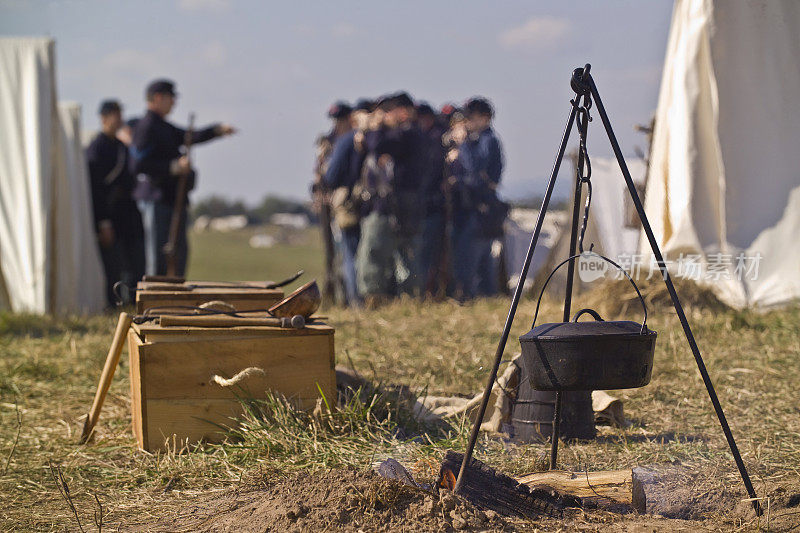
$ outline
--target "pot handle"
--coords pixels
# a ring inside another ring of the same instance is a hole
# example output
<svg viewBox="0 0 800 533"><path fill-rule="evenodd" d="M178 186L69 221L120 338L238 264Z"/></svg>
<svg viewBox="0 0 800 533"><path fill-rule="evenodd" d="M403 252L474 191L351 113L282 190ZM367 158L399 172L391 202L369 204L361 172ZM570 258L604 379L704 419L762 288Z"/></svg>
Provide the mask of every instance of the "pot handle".
<svg viewBox="0 0 800 533"><path fill-rule="evenodd" d="M585 308L578 311L573 317L572 322L578 322L579 317L585 313L589 314L597 321L604 321L599 314L595 311L589 308Z"/></svg>
<svg viewBox="0 0 800 533"><path fill-rule="evenodd" d="M620 267L617 263L606 257L590 250L591 253L603 259L614 266L624 274L634 288L642 306L643 312L643 319L640 331L640 334L644 334L647 331L646 322L648 315L647 308L644 300L638 287L627 271ZM540 292L537 302L536 309L532 325L533 329L537 320L542 298L547 285L559 268L570 261L580 257L580 253L567 258L556 266L547 278ZM592 316L597 319L602 320L597 313L589 309L581 309L572 320L577 321L578 316L584 312L591 312Z"/></svg>

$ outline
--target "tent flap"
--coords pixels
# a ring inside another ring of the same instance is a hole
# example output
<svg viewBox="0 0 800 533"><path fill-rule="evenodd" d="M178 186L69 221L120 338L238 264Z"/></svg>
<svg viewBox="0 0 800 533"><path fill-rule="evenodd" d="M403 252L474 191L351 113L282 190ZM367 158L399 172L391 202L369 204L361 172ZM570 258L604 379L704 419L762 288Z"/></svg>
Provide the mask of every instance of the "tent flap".
<svg viewBox="0 0 800 533"><path fill-rule="evenodd" d="M656 116L645 204L645 209L668 261L678 270L685 257L699 257L702 267L698 281L709 284L723 301L735 307L779 305L800 297L800 257L788 250L800 225L800 151L796 148L800 109L795 100L800 92L800 72L795 59L800 56L800 3L791 0L728 2L713 0L677 0L674 9ZM646 239L642 235L639 251L650 253Z"/></svg>

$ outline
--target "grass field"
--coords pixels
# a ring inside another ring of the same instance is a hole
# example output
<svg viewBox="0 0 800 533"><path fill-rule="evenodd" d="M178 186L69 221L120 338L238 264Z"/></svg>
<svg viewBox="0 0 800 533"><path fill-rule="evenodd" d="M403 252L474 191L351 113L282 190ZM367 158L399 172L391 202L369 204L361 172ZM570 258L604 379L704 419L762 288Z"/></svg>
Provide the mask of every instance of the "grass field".
<svg viewBox="0 0 800 533"><path fill-rule="evenodd" d="M187 275L191 279L203 279L233 281L238 280L260 280L269 279L275 281L287 278L301 268L306 272L304 279L319 278L323 272L324 264L321 253L321 240L318 230L295 231L271 227L257 227L228 233L214 232L192 233L190 237L190 258ZM248 243L251 237L258 234L265 234L275 237L280 243L271 248L251 248Z"/></svg>
<svg viewBox="0 0 800 533"><path fill-rule="evenodd" d="M102 504L104 528L114 529L146 524L188 504L195 496L242 484L259 477L273 478L301 468L313 473L345 466L368 468L376 454L402 454L420 476L429 478L446 448L464 448L467 427L459 422L430 432L429 438L406 443L396 430L397 417L407 417L389 396L379 396L381 404L357 404L319 424L292 412L249 421L250 435L245 440L186 453L151 454L136 451L130 429L126 355L110 390L93 445L77 445L83 415L88 410L111 337L115 317L40 317L0 314L0 511L0 530L77 531L76 515L86 530L96 530L97 501ZM796 508L773 506L772 517L755 520L731 509L746 496L674 313L663 305L663 295L653 287L644 287L655 307L649 325L659 332L652 383L645 388L618 392L633 424L626 429L600 428L597 441L563 444L560 467L580 471L663 463L679 465L691 473L691 488L699 498L714 496L721 504L689 524L688 530L790 529L800 523ZM699 302L687 309L694 331L759 495L784 502L800 492L800 414L797 386L800 381L800 310L795 308L763 314L725 310ZM336 330L337 363L351 365L374 382L403 385L437 394L470 394L481 390L507 310L507 301L499 297L471 303L400 301L373 311L325 310ZM293 244L258 251L247 248L250 232L194 235L190 277L214 279L279 279L303 267L310 273L320 273L319 241L312 232ZM547 445L508 446L497 439L481 438L477 455L509 475L543 469ZM623 529L653 525L638 518L591 513L562 527L603 531L615 525ZM534 309L529 297L522 302L506 353L509 357L520 348L515 338L527 329ZM611 317L617 309L612 294L592 293L583 300ZM63 474L76 508L72 511L58 490L52 472L55 467ZM517 522L514 527L554 529L563 525L552 522ZM544 318L558 320L558 302L546 301ZM669 520L658 526L670 530Z"/></svg>

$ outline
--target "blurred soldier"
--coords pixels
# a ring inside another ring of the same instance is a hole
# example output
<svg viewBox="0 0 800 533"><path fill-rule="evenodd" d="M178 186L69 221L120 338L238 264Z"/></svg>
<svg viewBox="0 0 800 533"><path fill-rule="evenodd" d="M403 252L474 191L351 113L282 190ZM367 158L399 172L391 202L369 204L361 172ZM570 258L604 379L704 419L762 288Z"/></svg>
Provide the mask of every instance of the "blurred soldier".
<svg viewBox="0 0 800 533"><path fill-rule="evenodd" d="M352 110L351 106L345 102L341 101L338 101L329 108L328 116L333 122L331 131L327 135L332 147L338 138L351 131L352 127L350 117Z"/></svg>
<svg viewBox="0 0 800 533"><path fill-rule="evenodd" d="M133 287L144 273L144 252L142 220L132 196L135 181L128 168L129 160L128 147L116 137L122 125L121 105L115 100L107 100L100 105L101 132L96 136L86 150L87 163L89 168L95 225L107 284L107 299L110 306L115 302L112 285L121 280L127 287ZM128 298L126 291L120 294Z"/></svg>
<svg viewBox="0 0 800 533"><path fill-rule="evenodd" d="M396 238L392 220L392 186L394 178L394 162L388 154L378 154L377 147L383 136L382 130L386 127L386 115L391 107L388 96L379 99L374 110L370 113L363 141L366 154L362 168L361 183L361 234L356 256L356 272L358 292L363 299L367 307L373 307L395 293L395 265L394 254L396 247Z"/></svg>
<svg viewBox="0 0 800 533"><path fill-rule="evenodd" d="M135 127L139 120L138 118L131 118L124 122L117 133L117 138L121 141L127 146L131 146L133 139L133 132Z"/></svg>
<svg viewBox="0 0 800 533"><path fill-rule="evenodd" d="M312 210L319 215L320 228L323 244L324 256L325 276L322 287L322 295L325 300L335 302L337 299L334 242L331 225L332 216L331 211L329 193L324 183L324 177L332 148L328 134L320 134L315 141L315 158L314 173L315 177L311 187L312 201Z"/></svg>
<svg viewBox="0 0 800 533"><path fill-rule="evenodd" d="M456 113L462 114L462 112L455 104L447 103L442 105L442 106L437 117L437 121L441 129L446 132L450 129L452 121L453 115Z"/></svg>
<svg viewBox="0 0 800 533"><path fill-rule="evenodd" d="M155 246L146 252L155 256L156 274L163 275L167 274L167 259L163 249L169 239L169 232L177 195L179 178L184 176L187 180L187 193L195 186L196 174L190 166L189 158L180 152L187 140L187 131L164 120L174 107L177 95L173 81L161 79L149 84L146 90L147 112L136 125L133 136L132 155L132 170L134 174L144 174L155 189L152 234L149 240ZM176 263L176 275L184 276L188 255L188 247L186 235L187 212L188 200L179 214L180 222L177 241L175 245ZM223 124L216 124L191 132L191 144L201 143L236 132L233 127Z"/></svg>
<svg viewBox="0 0 800 533"><path fill-rule="evenodd" d="M478 232L477 201L478 187L466 169L463 150L468 135L466 120L460 111L455 110L451 115L451 127L442 138L447 150L445 170L446 180L445 185L449 201L450 213L451 240L452 258L450 265L452 272L452 282L448 292L457 299L462 301L474 298L477 289L476 278L477 263L476 250L476 241Z"/></svg>
<svg viewBox="0 0 800 533"><path fill-rule="evenodd" d="M422 197L424 213L422 226L419 264L423 293L437 294L437 282L441 277L439 271L444 250L445 228L445 198L443 184L445 151L442 137L445 131L432 108L425 101L417 104L417 122L421 133L422 143L421 157L422 187Z"/></svg>
<svg viewBox="0 0 800 533"><path fill-rule="evenodd" d="M423 214L422 189L423 175L421 170L423 157L422 136L414 120L415 110L413 101L407 93L399 92L386 99L382 106L384 113L383 126L374 133L374 150L378 157L387 156L391 158L392 172L390 207L397 240L395 256L395 278L399 293L414 295L419 294L422 284L419 263L419 256L421 240L421 225Z"/></svg>
<svg viewBox="0 0 800 533"><path fill-rule="evenodd" d="M373 103L365 99L359 101L350 115L351 130L339 136L334 145L325 176L325 186L332 191L331 204L334 221L341 233L340 243L343 278L346 298L349 305L356 306L360 305L360 299L357 288L355 258L360 238L361 203L360 190L355 189L360 179L362 168L366 154L364 143L364 137L368 126L369 114L372 108Z"/></svg>
<svg viewBox="0 0 800 533"><path fill-rule="evenodd" d="M493 240L502 237L502 226L508 211L508 206L498 198L496 191L500 181L503 168L503 157L501 143L491 127L494 111L489 101L481 97L476 97L469 100L465 106L466 123L469 135L461 149L459 157L475 189L478 212L478 223L479 233L476 238L477 278L477 295L493 295L497 293L497 268L491 252Z"/></svg>

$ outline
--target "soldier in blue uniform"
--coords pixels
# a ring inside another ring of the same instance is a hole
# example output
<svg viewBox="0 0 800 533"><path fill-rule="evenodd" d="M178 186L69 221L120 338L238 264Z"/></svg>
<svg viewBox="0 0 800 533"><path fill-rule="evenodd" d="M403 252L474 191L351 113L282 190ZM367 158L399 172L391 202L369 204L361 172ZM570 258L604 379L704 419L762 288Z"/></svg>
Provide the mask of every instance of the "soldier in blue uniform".
<svg viewBox="0 0 800 533"><path fill-rule="evenodd" d="M461 110L454 110L450 115L450 127L443 138L447 148L445 161L446 189L448 193L450 213L450 241L451 257L449 263L451 278L448 293L460 301L474 299L477 288L476 275L477 266L476 251L476 242L478 231L477 200L479 189L472 176L466 169L464 149L468 134L466 120Z"/></svg>
<svg viewBox="0 0 800 533"><path fill-rule="evenodd" d="M328 116L332 122L332 127L327 137L332 147L340 137L346 134L352 130L350 116L352 112L352 106L341 100L334 103L328 110Z"/></svg>
<svg viewBox="0 0 800 533"><path fill-rule="evenodd" d="M94 219L98 242L107 282L107 298L110 306L114 303L113 285L120 280L131 288L144 273L144 249L142 220L132 196L135 182L129 170L129 155L127 146L116 136L122 125L122 108L116 100L107 100L102 103L99 110L101 130L86 149L86 156L90 177Z"/></svg>
<svg viewBox="0 0 800 533"><path fill-rule="evenodd" d="M507 205L500 201L496 191L500 181L504 163L501 143L491 126L494 113L491 103L483 97L476 97L469 100L465 106L466 125L469 134L459 153L459 158L467 173L469 181L474 188L478 220L478 232L475 243L476 277L476 290L478 295L492 295L497 293L497 270L491 250L494 239L502 237L502 224L507 212Z"/></svg>
<svg viewBox="0 0 800 533"><path fill-rule="evenodd" d="M146 90L147 112L137 123L133 135L131 168L134 175L144 174L156 190L154 201L154 217L150 241L155 246L146 253L155 254L156 274L163 275L167 273L167 263L164 249L169 237L169 229L176 200L179 177L187 177L187 192L194 187L196 177L188 158L181 150L186 141L186 130L166 121L166 117L173 109L177 95L173 81L161 79L149 84ZM184 276L188 255L188 248L186 236L186 203L184 207L176 247L176 275ZM215 124L192 132L191 143L196 144L234 133L235 129L227 124Z"/></svg>
<svg viewBox="0 0 800 533"><path fill-rule="evenodd" d="M423 219L421 237L420 258L419 262L423 293L436 295L438 291L437 285L441 278L440 271L442 256L444 249L446 206L443 183L444 175L445 149L442 138L446 130L430 105L422 101L417 106L417 121L422 139L421 161L422 183Z"/></svg>
<svg viewBox="0 0 800 533"><path fill-rule="evenodd" d="M384 111L383 125L373 133L372 146L374 152L377 156L391 161L391 194L388 200L396 238L395 265L395 279L399 294L418 295L423 284L420 274L419 259L423 210L422 192L423 178L422 166L423 152L423 139L415 120L415 107L412 99L406 92L399 92L385 99L382 106Z"/></svg>
<svg viewBox="0 0 800 533"><path fill-rule="evenodd" d="M365 99L358 102L352 112L348 110L350 130L341 134L336 138L324 177L325 186L332 192L331 201L334 221L340 232L340 246L342 265L342 276L347 305L359 307L361 300L357 288L355 258L360 238L361 201L356 186L360 179L366 153L364 138L368 117L373 104Z"/></svg>

